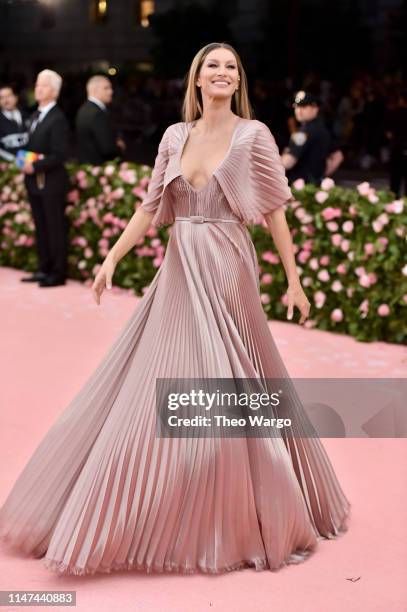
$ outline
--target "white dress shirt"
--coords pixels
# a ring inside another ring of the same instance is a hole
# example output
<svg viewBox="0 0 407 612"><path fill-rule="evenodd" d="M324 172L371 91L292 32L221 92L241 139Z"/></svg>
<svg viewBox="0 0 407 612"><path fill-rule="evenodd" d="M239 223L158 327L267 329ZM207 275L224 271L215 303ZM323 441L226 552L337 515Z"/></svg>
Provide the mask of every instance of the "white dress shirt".
<svg viewBox="0 0 407 612"><path fill-rule="evenodd" d="M108 110L107 109L106 106L103 102L96 98L92 96L88 96L88 100L94 103L98 106L104 111Z"/></svg>
<svg viewBox="0 0 407 612"><path fill-rule="evenodd" d="M39 121L42 121L45 117L48 112L56 105L56 101L52 101L46 105L42 107L38 107L38 111L39 110L41 114L39 118Z"/></svg>
<svg viewBox="0 0 407 612"><path fill-rule="evenodd" d="M17 124L21 126L22 124L22 119L21 112L17 109L16 109L12 111L4 110L2 112L7 119L17 122Z"/></svg>

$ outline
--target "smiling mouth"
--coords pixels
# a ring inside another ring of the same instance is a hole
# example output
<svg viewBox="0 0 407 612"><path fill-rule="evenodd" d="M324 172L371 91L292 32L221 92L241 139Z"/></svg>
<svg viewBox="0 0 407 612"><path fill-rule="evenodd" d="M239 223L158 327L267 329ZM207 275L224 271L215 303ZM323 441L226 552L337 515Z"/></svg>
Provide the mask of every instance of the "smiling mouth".
<svg viewBox="0 0 407 612"><path fill-rule="evenodd" d="M225 86L229 85L230 83L226 81L213 81L212 83L216 85L220 85Z"/></svg>

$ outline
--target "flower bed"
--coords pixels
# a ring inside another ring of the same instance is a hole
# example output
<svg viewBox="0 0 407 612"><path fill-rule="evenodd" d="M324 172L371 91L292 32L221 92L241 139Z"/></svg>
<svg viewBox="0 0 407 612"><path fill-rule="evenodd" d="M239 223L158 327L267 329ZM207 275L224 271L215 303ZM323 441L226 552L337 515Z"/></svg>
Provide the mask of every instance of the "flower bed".
<svg viewBox="0 0 407 612"><path fill-rule="evenodd" d="M367 183L361 183L355 190L337 187L331 179L325 179L320 186L306 185L300 179L292 185L296 200L285 213L292 233L297 265L302 284L311 304L311 313L304 326L346 333L360 340L381 340L404 344L407 337L407 208L405 199L394 200L389 192L375 190ZM151 171L150 166L113 162L100 167L69 165L72 187L68 195L67 214L70 220L68 270L68 277L91 284L101 263L145 195ZM36 259L33 224L21 173L7 164L0 164L0 264L30 271L36 269ZM286 278L279 256L263 221L249 228L257 251L260 268L261 298L267 317L286 321ZM143 295L164 257L169 227L159 228L151 227L144 238L135 245L134 252L139 257L132 257L130 252L119 264L114 277L115 286Z"/></svg>

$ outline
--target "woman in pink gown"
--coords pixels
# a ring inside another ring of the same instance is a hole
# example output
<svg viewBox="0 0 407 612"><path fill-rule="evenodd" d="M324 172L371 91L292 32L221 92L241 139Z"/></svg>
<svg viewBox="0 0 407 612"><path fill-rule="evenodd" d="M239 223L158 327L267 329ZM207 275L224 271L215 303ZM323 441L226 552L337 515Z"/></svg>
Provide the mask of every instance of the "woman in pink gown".
<svg viewBox="0 0 407 612"><path fill-rule="evenodd" d="M304 560L316 549L319 538L334 538L347 530L350 507L319 438L306 436L304 411L273 340L260 299L257 256L247 226L264 215L278 247L288 278L289 316L295 306L301 311L301 324L308 315L310 305L299 282L284 210L292 197L273 136L265 124L251 118L245 73L236 51L227 44L212 43L200 50L192 62L183 110L185 121L168 126L161 140L147 196L108 255L96 277L92 289L97 304L105 287L110 288L115 266L151 225L173 224L164 260L137 308L90 378L44 437L0 509L0 537L24 553L43 558L44 567L63 574L90 574L122 569L131 570L219 573L245 567L274 570ZM301 435L288 441L282 434L268 437L160 437L156 436L155 379L190 378L285 378L290 386L290 413ZM206 137L202 126L221 125L222 134L229 133L230 146L219 153L219 143Z"/></svg>

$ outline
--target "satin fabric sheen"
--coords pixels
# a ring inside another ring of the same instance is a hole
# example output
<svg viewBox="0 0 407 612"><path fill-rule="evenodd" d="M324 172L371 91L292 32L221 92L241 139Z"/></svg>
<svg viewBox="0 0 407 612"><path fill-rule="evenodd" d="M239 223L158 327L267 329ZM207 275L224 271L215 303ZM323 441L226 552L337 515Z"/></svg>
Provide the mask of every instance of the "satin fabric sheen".
<svg viewBox="0 0 407 612"><path fill-rule="evenodd" d="M267 438L157 438L155 432L155 378L227 378L240 377L289 378L269 328L259 295L259 270L254 245L239 209L232 209L216 171L203 189L195 189L182 175L179 165L167 187L166 204L174 215L165 257L151 284L128 321L89 379L45 436L14 485L0 511L0 538L27 554L41 557L46 568L62 574L90 574L122 569L150 572L217 573L248 567L272 570L307 559L322 538L334 538L348 530L350 504L340 485L321 441L317 438L300 438L288 441L279 436ZM165 156L162 147L155 164L155 179L142 208L158 213L163 200L154 196L164 175L159 167ZM291 413L300 433L304 410L291 383ZM237 222L206 221L202 223L175 219L200 215ZM282 184L281 207L290 196L286 184ZM276 199L269 206L276 207Z"/></svg>

